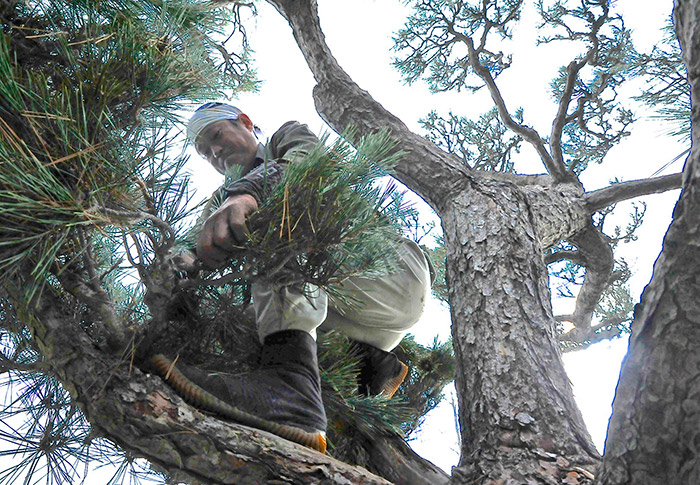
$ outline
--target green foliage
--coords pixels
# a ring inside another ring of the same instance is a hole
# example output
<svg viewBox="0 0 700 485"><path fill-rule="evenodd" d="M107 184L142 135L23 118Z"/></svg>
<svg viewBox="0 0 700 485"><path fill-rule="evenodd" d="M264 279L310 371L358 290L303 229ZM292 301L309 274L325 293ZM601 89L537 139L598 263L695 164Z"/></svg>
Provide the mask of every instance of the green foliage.
<svg viewBox="0 0 700 485"><path fill-rule="evenodd" d="M542 44L557 41L566 41L585 48L576 61L582 63L570 96L575 101L567 112L561 145L567 167L579 175L591 163L601 163L608 151L629 133L626 128L634 121L633 113L619 103L618 94L620 87L629 77L635 65L637 54L632 44L630 33L625 27L621 17L610 13L610 2L587 1L579 2L560 0L547 4L539 0L537 5L542 21L540 28L547 32L539 40ZM564 97L570 77L569 68L563 66L551 85L552 96L557 102Z"/></svg>
<svg viewBox="0 0 700 485"><path fill-rule="evenodd" d="M398 434L404 438L421 426L423 417L443 399L442 389L454 379L455 365L451 342L441 343L435 341L432 346L427 347L417 344L411 336L406 336L394 351L401 360L409 366L410 372L395 396L390 401L380 397L367 398L357 394L357 374L359 367L357 356L352 353L349 340L333 331L320 335L320 348L319 361L322 372L324 398L329 422L328 437L332 455L344 461L364 466L371 464L366 450L373 448L366 442L383 434Z"/></svg>
<svg viewBox="0 0 700 485"><path fill-rule="evenodd" d="M185 222L189 194L181 170L184 158L174 161L166 153L172 145L179 111L187 102L219 96L223 89L237 90L255 89L254 73L248 66L249 51L245 43L237 53L227 51L219 39L227 28L242 33L235 25L239 10L193 0L20 1L10 0L0 4L0 284L1 294L24 306L47 284L54 291L106 293L103 301L113 306L112 324L119 324L119 317L137 326L147 321L143 290L124 279L135 277L134 267L155 261L155 251L165 251ZM86 464L118 464L117 472L109 483L139 482L143 466L107 442L93 439L87 421L55 379L23 324L17 321L8 299L2 299L2 388L16 398L1 409L3 455L12 455L15 462L0 473L0 482L71 483ZM71 310L65 325L81 327L99 345L105 335L105 322L111 319L106 305L90 305L63 295ZM123 265L125 247L136 257L133 265Z"/></svg>
<svg viewBox="0 0 700 485"><path fill-rule="evenodd" d="M146 468L144 460L136 460L112 443L93 434L92 428L66 391L52 374L51 366L35 348L29 331L18 321L13 308L9 301L3 298L0 302L0 386L6 396L0 411L0 456L6 461L0 473L0 484L29 483L65 484L74 483L81 478L87 482L97 468L111 466L114 474L106 484L163 482L162 477Z"/></svg>
<svg viewBox="0 0 700 485"><path fill-rule="evenodd" d="M286 167L282 181L251 218L249 239L221 276L229 279L234 276L275 286L308 283L321 287L333 296L342 298L333 284L351 276L380 276L390 271L394 263L397 238L410 207L404 203L394 184L382 184L379 179L390 172L400 153L396 152L389 136L385 133L366 137L359 141L354 149L341 138L326 148L325 139L305 156Z"/></svg>
<svg viewBox="0 0 700 485"><path fill-rule="evenodd" d="M633 113L618 101L619 88L635 68L638 57L632 45L629 32L618 15L611 15L608 2L559 0L547 2L538 0L535 4L542 19L540 44L564 40L581 51L574 63L562 67L551 85L553 98L566 108L560 119L554 120L555 126L560 125L562 136L554 141L551 152L555 156L561 153L564 165L578 175L592 162L600 163L610 149L629 133L626 128L634 121ZM474 2L466 1L419 1L412 2L413 13L394 39L398 55L394 63L409 84L423 78L433 92L466 89L475 90L487 85L497 105L501 95L495 82L499 74L510 66L510 57L503 53L524 7L523 0ZM508 114L502 104L497 116L495 110L485 114L477 121L470 121L452 114L447 119L432 113L421 122L429 131L429 138L475 167L498 167L503 171L511 168L510 153L518 144L524 132L530 130L523 122L522 113ZM498 117L518 135L509 139L504 137L505 129L496 122ZM483 140L474 135L468 141L469 133L481 133L495 140L493 146L486 146ZM538 135L527 140L533 144L545 138Z"/></svg>
<svg viewBox="0 0 700 485"><path fill-rule="evenodd" d="M431 111L426 118L420 120L421 125L428 131L426 138L448 152L456 155L461 158L464 164L473 169L486 171L513 172L512 152L519 153L523 137L514 134L503 124L495 108L482 115L476 122L449 112L448 118L440 117L436 111ZM523 123L523 110L518 110L515 114L516 121Z"/></svg>
<svg viewBox="0 0 700 485"><path fill-rule="evenodd" d="M47 283L67 307L66 325L79 328L101 346L110 312L114 328L126 322L145 335L143 352L157 349L196 365L218 369L246 370L256 366L260 346L249 311L250 281L258 278L275 285L309 281L334 292L333 283L349 275L383 275L393 264L392 248L410 211L393 185L379 182L400 155L385 134L366 138L353 149L343 141L317 149L285 171L284 181L252 220L251 244L227 269L201 280L187 279L173 271L171 249L188 235L191 197L183 171L184 157L173 158L175 109L182 100L211 96L220 86L251 87L249 77L224 79L211 56L217 51L202 23L215 28L231 16L197 2L121 2L37 3L31 12L18 4L5 11L0 57L4 74L0 104L0 142L3 226L0 230L1 289L8 292L21 286L34 290ZM0 410L0 415L18 424L2 432L9 449L26 451L1 477L11 482L26 474L33 480L46 478L47 483L68 483L85 473L85 466L112 462L117 466L112 482L146 480L140 461L93 436L89 423L51 374L25 327L13 317L9 300L1 322L5 368L5 389L20 397ZM414 428L420 416L438 402L440 389L452 376L428 379L417 369L411 376L422 387L407 401L362 398L357 395L356 366L345 339L331 333L321 339L321 362L328 413L346 430L330 436L336 455L345 456L367 432L402 433ZM34 57L22 54L30 46L52 62L34 63ZM27 295L14 292L11 301L26 305ZM16 32L19 17L34 30Z"/></svg>
<svg viewBox="0 0 700 485"><path fill-rule="evenodd" d="M478 83L474 85L475 77L469 60L472 55L496 77L510 66L510 57L501 52L492 52L483 42L490 32L494 32L502 39L509 39L511 35L511 24L519 20L523 0L491 0L482 2L459 0L417 0L410 3L414 10L404 26L394 38L394 49L400 56L395 59L394 64L409 84L424 77L433 92L467 89L476 90L482 86ZM480 39L477 43L471 39Z"/></svg>
<svg viewBox="0 0 700 485"><path fill-rule="evenodd" d="M444 303L449 304L449 294L445 275L446 265L446 248L444 236L440 235L441 236L435 237L436 247L429 247L423 246L424 250L430 259L436 272L436 276L431 289L433 296Z"/></svg>
<svg viewBox="0 0 700 485"><path fill-rule="evenodd" d="M162 130L176 119L175 109L186 99L211 96L223 86L240 89L253 87L250 71L237 78L222 76L214 64L218 51L211 37L231 16L224 11L198 2L184 0L171 2L129 1L11 2L3 4L0 37L0 202L4 226L0 230L0 269L4 283L31 267L29 287L35 291L61 254L76 254L85 248L78 239L82 229L138 219L147 207L135 181L155 154L162 153L168 147Z"/></svg>
<svg viewBox="0 0 700 485"><path fill-rule="evenodd" d="M660 43L653 48L650 54L639 54L635 68L634 75L642 78L646 82L646 87L641 95L635 97L657 112L656 117L670 126L667 133L672 136L678 137L687 144L690 145L690 128L691 124L690 111L691 107L690 86L685 65L682 58L682 53L673 28L672 19L669 18L664 29L664 37Z"/></svg>

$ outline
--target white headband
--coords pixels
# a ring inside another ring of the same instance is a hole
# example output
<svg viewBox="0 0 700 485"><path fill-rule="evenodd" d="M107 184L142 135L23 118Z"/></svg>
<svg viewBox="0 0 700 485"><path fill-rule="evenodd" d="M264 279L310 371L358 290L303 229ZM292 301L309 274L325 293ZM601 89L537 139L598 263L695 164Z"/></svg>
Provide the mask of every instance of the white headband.
<svg viewBox="0 0 700 485"><path fill-rule="evenodd" d="M236 120L243 111L233 106L221 103L209 103L202 106L193 114L188 123L187 128L187 139L194 143L201 132L209 125L218 121L229 119Z"/></svg>

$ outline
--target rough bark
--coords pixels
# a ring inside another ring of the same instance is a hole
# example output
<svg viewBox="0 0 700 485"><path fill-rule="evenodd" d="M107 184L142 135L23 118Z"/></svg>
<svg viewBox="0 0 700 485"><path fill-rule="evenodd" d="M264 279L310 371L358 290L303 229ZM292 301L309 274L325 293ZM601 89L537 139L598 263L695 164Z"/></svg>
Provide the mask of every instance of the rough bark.
<svg viewBox="0 0 700 485"><path fill-rule="evenodd" d="M371 459L369 466L371 472L376 473L398 485L440 485L447 484L450 477L440 468L416 454L399 435L395 435L367 436L367 441L364 446Z"/></svg>
<svg viewBox="0 0 700 485"><path fill-rule="evenodd" d="M54 364L53 371L81 408L96 432L118 443L135 454L149 460L154 466L175 478L189 483L232 484L290 483L319 484L388 484L391 483L361 468L348 465L332 458L270 434L203 414L180 399L160 378L130 367L128 359L117 366L95 346L81 328L65 323L69 320L61 310L61 301L47 292L41 297L35 318L28 320L38 347L46 359Z"/></svg>
<svg viewBox="0 0 700 485"><path fill-rule="evenodd" d="M674 9L675 24L692 88L692 148L684 170L682 193L673 213L673 220L665 237L662 252L655 264L652 280L645 290L635 316L628 354L624 361L614 403L614 412L609 425L604 466L599 481L606 484L700 484L700 464L698 444L700 440L700 146L700 112L697 105L700 99L700 0L677 0Z"/></svg>
<svg viewBox="0 0 700 485"><path fill-rule="evenodd" d="M599 459L571 394L569 382L562 365L555 335L546 271L538 234L529 217L531 203L515 188L497 184L482 183L455 198L453 207L441 213L448 251L447 274L453 322L452 331L456 357L461 366L456 381L460 405L460 422L463 446L460 464L453 474L455 483L469 483L480 478L486 483L559 483L575 467L592 468ZM464 213L470 214L469 222L464 221Z"/></svg>

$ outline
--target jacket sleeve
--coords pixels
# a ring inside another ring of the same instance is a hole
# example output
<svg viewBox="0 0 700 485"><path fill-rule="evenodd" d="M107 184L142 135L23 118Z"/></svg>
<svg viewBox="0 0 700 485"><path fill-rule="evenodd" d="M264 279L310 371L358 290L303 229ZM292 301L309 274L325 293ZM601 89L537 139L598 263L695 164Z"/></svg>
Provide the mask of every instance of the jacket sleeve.
<svg viewBox="0 0 700 485"><path fill-rule="evenodd" d="M262 204L270 194L276 185L280 183L286 165L300 159L319 143L319 139L312 133L306 125L293 121L284 124L272 137L265 148L266 152L266 160L241 178L223 187L223 190L227 196L243 194L248 194L254 197L258 205Z"/></svg>

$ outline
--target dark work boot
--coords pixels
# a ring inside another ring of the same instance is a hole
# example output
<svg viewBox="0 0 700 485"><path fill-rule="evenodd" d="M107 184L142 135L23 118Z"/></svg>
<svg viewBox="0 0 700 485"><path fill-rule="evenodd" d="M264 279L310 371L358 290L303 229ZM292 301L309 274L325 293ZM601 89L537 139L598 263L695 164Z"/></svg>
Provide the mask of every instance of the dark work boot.
<svg viewBox="0 0 700 485"><path fill-rule="evenodd" d="M376 396L381 395L389 399L392 397L404 380L408 372L408 366L399 360L396 355L365 343L354 341L353 346L357 351L360 358L360 372L358 378L358 390L359 394L367 396Z"/></svg>
<svg viewBox="0 0 700 485"><path fill-rule="evenodd" d="M160 354L151 360L168 382L195 406L224 416L243 424L270 432L325 453L326 445L325 433L327 424L325 412L322 401L315 340L307 332L296 330L285 330L268 336L263 345L260 368L255 371L239 375L210 372L172 362Z"/></svg>

